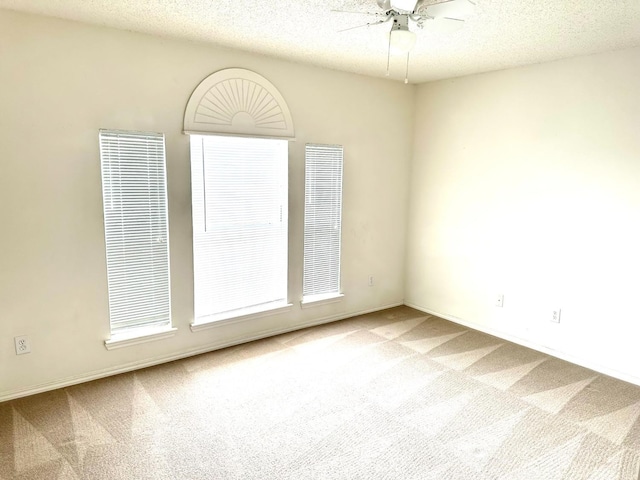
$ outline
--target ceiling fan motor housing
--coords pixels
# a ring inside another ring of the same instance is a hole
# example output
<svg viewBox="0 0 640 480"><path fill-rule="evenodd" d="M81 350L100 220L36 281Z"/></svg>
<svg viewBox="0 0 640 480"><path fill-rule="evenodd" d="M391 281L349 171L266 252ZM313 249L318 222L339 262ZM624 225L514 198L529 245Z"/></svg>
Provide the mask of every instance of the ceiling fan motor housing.
<svg viewBox="0 0 640 480"><path fill-rule="evenodd" d="M395 15L393 19L392 31L397 30L401 30L408 31L409 29L409 24L408 20L409 20L408 15L404 14L399 14L401 15Z"/></svg>

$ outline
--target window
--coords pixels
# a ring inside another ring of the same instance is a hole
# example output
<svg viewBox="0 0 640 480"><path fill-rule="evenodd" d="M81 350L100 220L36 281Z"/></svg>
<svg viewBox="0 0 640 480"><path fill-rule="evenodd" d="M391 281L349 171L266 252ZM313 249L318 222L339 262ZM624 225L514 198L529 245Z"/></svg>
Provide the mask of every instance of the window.
<svg viewBox="0 0 640 480"><path fill-rule="evenodd" d="M194 277L194 325L267 311L287 306L288 214L288 142L284 140L236 137L191 135L191 146Z"/></svg>
<svg viewBox="0 0 640 480"><path fill-rule="evenodd" d="M170 328L171 319L166 182L164 136L160 134L101 130L99 134L101 163L108 283L110 321L112 337L123 334L130 335L133 331L143 335L162 327Z"/></svg>
<svg viewBox="0 0 640 480"><path fill-rule="evenodd" d="M342 146L307 144L305 151L305 199L304 224L303 304L340 296L340 266L343 152Z"/></svg>

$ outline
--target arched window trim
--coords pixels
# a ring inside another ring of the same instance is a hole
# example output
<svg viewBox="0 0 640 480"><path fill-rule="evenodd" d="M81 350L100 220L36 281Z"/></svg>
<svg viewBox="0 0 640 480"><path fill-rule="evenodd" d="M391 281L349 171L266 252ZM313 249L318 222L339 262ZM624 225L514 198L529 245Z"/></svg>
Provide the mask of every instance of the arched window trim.
<svg viewBox="0 0 640 480"><path fill-rule="evenodd" d="M295 140L293 121L287 103L274 85L262 76L249 70L238 68L228 68L214 73L206 78L196 87L187 104L184 119L184 134L214 134L286 139Z"/></svg>

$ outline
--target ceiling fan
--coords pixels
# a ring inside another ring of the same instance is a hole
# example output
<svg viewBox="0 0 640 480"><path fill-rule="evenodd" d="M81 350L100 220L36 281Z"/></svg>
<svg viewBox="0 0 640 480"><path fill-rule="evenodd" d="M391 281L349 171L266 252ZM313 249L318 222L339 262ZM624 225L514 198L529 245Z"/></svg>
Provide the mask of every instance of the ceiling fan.
<svg viewBox="0 0 640 480"><path fill-rule="evenodd" d="M345 29L340 31L345 31L363 27L367 27L391 22L391 29L389 33L389 41L386 76L389 76L389 66L391 53L407 54L405 77L404 83L408 83L409 53L414 46L417 38L415 32L410 30L409 26L414 24L417 28L440 32L451 32L462 28L465 20L474 14L476 3L471 0L376 0L377 5L381 8L382 12L362 12L338 10L332 11L343 13L355 13L373 16L378 20Z"/></svg>

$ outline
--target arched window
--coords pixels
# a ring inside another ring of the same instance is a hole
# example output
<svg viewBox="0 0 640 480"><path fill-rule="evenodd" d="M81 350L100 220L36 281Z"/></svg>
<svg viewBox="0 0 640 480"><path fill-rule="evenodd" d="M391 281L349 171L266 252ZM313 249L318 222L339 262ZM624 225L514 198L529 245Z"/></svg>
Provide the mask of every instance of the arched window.
<svg viewBox="0 0 640 480"><path fill-rule="evenodd" d="M206 78L193 92L185 111L184 132L190 134L191 150L194 275L194 330L224 321L231 321L241 317L275 312L290 307L287 296L288 250L288 142L294 135L293 123L286 103L276 88L262 76L248 70L233 68L217 72Z"/></svg>

